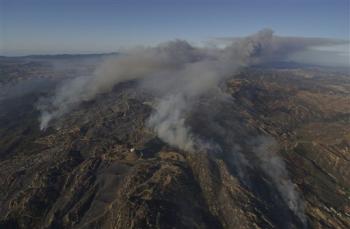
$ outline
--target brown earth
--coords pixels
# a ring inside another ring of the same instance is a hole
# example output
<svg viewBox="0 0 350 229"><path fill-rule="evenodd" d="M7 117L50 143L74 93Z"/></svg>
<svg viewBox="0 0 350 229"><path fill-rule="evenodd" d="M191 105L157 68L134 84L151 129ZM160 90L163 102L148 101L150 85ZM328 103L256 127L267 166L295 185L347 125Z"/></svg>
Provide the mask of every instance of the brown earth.
<svg viewBox="0 0 350 229"><path fill-rule="evenodd" d="M36 95L13 99L7 104L15 104L0 116L0 228L211 228L350 228L350 78L340 74L336 76L315 70L262 70L256 69L242 72L230 80L222 87L230 96L230 103L221 103L206 97L200 98L205 106L192 113L187 122L199 135L216 140L225 147L235 147L248 158L250 165L241 176L235 160L235 152L184 152L164 143L147 127L146 120L152 112L153 95L137 90L133 82L117 85L112 92L98 96L95 100L83 104L56 122L46 131L38 131L38 113L35 109ZM307 221L304 225L282 200L281 196L263 170L257 165L251 152L250 141L261 135L272 136L279 144L278 154L285 162L289 175L304 203ZM217 129L224 125L229 141L221 139ZM206 111L216 104L217 113L210 117ZM219 120L212 126L206 126L208 119ZM247 182L242 177L249 178Z"/></svg>

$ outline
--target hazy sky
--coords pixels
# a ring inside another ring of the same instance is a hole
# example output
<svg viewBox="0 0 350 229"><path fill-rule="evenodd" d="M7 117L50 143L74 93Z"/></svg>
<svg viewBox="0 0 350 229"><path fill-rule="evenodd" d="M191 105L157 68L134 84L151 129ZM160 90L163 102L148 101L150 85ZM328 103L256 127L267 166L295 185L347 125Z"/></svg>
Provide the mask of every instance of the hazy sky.
<svg viewBox="0 0 350 229"><path fill-rule="evenodd" d="M194 43L199 43L217 37L244 36L255 32L263 28L271 28L279 35L315 37L326 37L344 39L349 39L349 0L243 0L239 1L201 0L138 0L126 0L122 1L100 0L0 0L0 55L50 54L59 53L113 52L123 48L139 44L144 45L154 44L163 41L177 38L189 40Z"/></svg>

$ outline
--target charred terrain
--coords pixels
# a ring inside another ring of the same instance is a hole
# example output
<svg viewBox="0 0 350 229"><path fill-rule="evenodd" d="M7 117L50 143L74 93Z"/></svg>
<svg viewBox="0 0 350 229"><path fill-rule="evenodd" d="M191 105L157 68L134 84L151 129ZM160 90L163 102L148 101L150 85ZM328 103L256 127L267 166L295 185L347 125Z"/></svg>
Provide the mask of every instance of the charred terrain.
<svg viewBox="0 0 350 229"><path fill-rule="evenodd" d="M138 87L138 79L116 84L111 91L99 94L91 100L83 102L63 116L52 121L48 127L41 131L39 125L38 101L52 94L57 84L77 73L71 69L88 74L94 67L93 61L78 61L73 63L74 68L52 68L52 58L44 57L50 61L39 59L1 59L0 128L0 228L217 228L350 228L350 73L323 68L306 66L254 67L242 69L221 83L218 90L225 94L225 99L209 93L201 95L193 104L184 121L193 134L200 137L204 144L218 145L218 150L181 150L161 140L148 125L148 120L154 111L158 95ZM61 57L60 61L73 62L68 57ZM13 90L21 92L11 96Z"/></svg>

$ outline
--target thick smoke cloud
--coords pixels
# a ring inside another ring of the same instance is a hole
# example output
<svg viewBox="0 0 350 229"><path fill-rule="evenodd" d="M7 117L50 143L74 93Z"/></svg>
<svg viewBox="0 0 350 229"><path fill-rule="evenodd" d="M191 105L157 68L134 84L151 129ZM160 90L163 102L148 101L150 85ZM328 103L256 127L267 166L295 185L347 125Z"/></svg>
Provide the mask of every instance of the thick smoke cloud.
<svg viewBox="0 0 350 229"><path fill-rule="evenodd" d="M195 147L194 138L185 123L186 117L186 108L189 104L186 103L182 95L175 95L173 96L169 96L165 98L160 101L156 108L156 112L149 118L149 125L154 128L155 132L166 142L171 145L179 147L186 151L194 151Z"/></svg>
<svg viewBox="0 0 350 229"><path fill-rule="evenodd" d="M267 32L264 41L260 41L260 43L264 43L266 48L264 52L259 54L259 58L265 61L280 61L286 59L293 62L317 65L326 66L344 67L348 68L350 67L349 56L349 47L350 43L349 40L322 38L288 37L276 36L272 33ZM213 47L230 45L234 42L245 40L242 38L231 38L216 38L209 41L208 44Z"/></svg>
<svg viewBox="0 0 350 229"><path fill-rule="evenodd" d="M185 151L214 151L221 150L220 145L215 143L207 143L199 138L186 123L187 117L195 100L204 94L212 93L217 96L221 96L220 93L215 93L220 82L233 75L239 68L255 64L278 60L278 61L287 59L289 55L312 46L336 44L340 42L327 39L279 37L273 35L273 31L266 29L247 37L234 40L224 48L197 48L182 40L178 40L161 44L151 48L140 48L131 50L119 57L107 60L98 67L92 77L80 77L68 82L59 88L54 96L39 106L41 111L40 124L41 129L47 128L51 121L59 118L84 101L90 100L100 93L108 92L115 85L121 82L131 80L138 80L140 86L157 94L159 99L155 108L155 112L149 117L148 126L155 131L159 138L171 145ZM305 218L298 195L286 172L283 161L275 155L269 155L270 150L265 147L259 147L255 149L263 169L276 185L286 203L295 214L305 223Z"/></svg>
<svg viewBox="0 0 350 229"><path fill-rule="evenodd" d="M316 38L302 38L282 37L274 36L271 29L266 29L247 37L233 40L230 45L222 49L216 48L197 48L182 40L178 40L161 44L155 47L133 49L121 56L107 60L98 67L92 77L80 77L68 82L56 90L55 96L39 107L42 113L40 120L40 125L41 129L45 129L51 120L59 118L83 101L89 100L93 98L98 94L111 90L113 86L123 81L138 79L143 79L143 85L151 89L161 92L168 92L168 94L178 93L185 94L189 96L196 96L216 86L218 82L227 77L233 75L237 68L274 60L284 60L290 55L311 46L317 46L335 44L340 42L335 40Z"/></svg>

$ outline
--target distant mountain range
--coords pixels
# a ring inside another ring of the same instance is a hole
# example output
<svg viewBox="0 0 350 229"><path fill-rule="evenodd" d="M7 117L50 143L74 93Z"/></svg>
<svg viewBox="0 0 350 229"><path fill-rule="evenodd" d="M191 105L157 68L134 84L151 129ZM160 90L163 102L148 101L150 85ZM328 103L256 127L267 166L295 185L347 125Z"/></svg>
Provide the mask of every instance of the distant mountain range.
<svg viewBox="0 0 350 229"><path fill-rule="evenodd" d="M120 55L120 53L116 52L112 52L110 53L102 53L82 54L53 54L47 55L49 54L41 55L35 55L15 56L0 56L0 60L3 59L41 59L39 60L44 59L68 59L87 58L95 58L109 56L113 56Z"/></svg>

